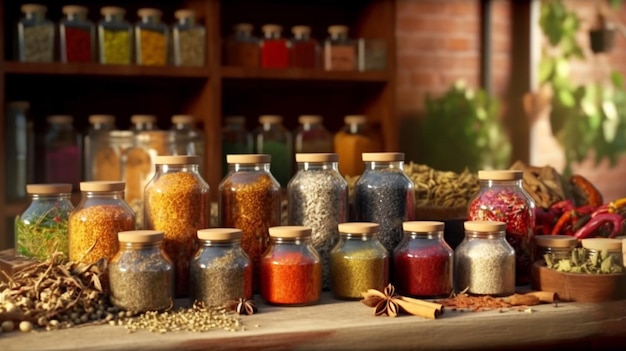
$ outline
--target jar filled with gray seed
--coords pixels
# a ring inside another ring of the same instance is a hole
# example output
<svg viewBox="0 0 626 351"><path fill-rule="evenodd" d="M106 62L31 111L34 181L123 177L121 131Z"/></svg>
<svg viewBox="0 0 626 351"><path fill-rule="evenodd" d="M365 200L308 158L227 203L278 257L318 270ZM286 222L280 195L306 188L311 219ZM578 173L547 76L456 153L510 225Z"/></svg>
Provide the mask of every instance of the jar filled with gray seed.
<svg viewBox="0 0 626 351"><path fill-rule="evenodd" d="M348 205L348 184L338 171L338 155L333 153L297 153L295 158L299 169L287 186L288 200L288 225L312 227L312 241L313 245L320 255L322 260L323 278L323 289L330 289L330 271L329 254L338 239L338 224L347 221Z"/></svg>
<svg viewBox="0 0 626 351"><path fill-rule="evenodd" d="M25 4L20 7L25 16L17 23L18 41L18 60L25 62L53 62L55 28L54 23L46 18L47 7L39 4Z"/></svg>
<svg viewBox="0 0 626 351"><path fill-rule="evenodd" d="M404 159L404 153L394 152L385 152L381 153L363 153L362 158L366 168L354 186L354 205L356 221L373 222L380 224L380 232L379 239L388 252L392 252L403 237L403 222L414 220L414 184L404 171L403 167Z"/></svg>
<svg viewBox="0 0 626 351"><path fill-rule="evenodd" d="M464 223L465 233L465 238L457 247L455 251L455 287L457 291L465 291L470 294L481 295L504 296L514 293L515 287L515 252L512 246L505 239L506 223L493 221L468 221Z"/></svg>

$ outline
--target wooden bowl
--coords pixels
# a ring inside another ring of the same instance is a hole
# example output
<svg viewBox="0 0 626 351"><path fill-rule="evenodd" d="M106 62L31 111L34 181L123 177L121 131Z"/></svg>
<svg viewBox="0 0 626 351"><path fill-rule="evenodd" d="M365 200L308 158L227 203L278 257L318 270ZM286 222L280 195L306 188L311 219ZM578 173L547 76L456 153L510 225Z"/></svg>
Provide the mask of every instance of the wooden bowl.
<svg viewBox="0 0 626 351"><path fill-rule="evenodd" d="M564 301L587 302L598 302L614 300L618 300L625 297L626 287L626 276L624 273L602 274L567 273L548 268L541 262L535 262L532 268L531 287L536 290L548 291L557 293L560 300Z"/></svg>

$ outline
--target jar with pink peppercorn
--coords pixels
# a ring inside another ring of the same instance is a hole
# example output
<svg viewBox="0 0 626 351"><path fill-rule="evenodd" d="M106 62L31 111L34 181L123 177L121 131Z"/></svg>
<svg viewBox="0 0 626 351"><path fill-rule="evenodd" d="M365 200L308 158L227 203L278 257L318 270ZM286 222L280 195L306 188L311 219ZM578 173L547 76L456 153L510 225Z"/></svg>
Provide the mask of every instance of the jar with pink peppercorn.
<svg viewBox="0 0 626 351"><path fill-rule="evenodd" d="M506 223L506 239L515 250L516 262L516 284L520 285L529 283L532 261L531 256L533 241L533 229L535 225L535 203L523 188L522 178L524 172L517 170L480 170L478 174L480 189L470 200L468 210L468 221L500 221Z"/></svg>

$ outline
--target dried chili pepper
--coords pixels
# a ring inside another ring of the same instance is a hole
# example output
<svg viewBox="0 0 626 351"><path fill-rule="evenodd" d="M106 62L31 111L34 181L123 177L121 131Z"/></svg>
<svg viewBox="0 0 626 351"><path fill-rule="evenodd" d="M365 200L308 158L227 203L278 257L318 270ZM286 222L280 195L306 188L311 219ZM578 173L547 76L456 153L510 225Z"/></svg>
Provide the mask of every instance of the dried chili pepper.
<svg viewBox="0 0 626 351"><path fill-rule="evenodd" d="M575 223L581 216L593 213L594 208L588 205L583 205L583 206L564 212L559 218L552 230L551 234L554 235L560 234L573 235L573 228Z"/></svg>
<svg viewBox="0 0 626 351"><path fill-rule="evenodd" d="M621 215L613 213L604 213L595 216L588 222L582 227L575 232L574 235L576 238L581 239L588 237L598 232L605 225L611 225L611 229L608 235L609 238L613 238L622 230L622 226L624 222L624 219Z"/></svg>
<svg viewBox="0 0 626 351"><path fill-rule="evenodd" d="M619 209L620 209L626 206L626 198L620 198L620 199L604 204L596 208L596 210L592 213L592 217L594 217L601 214L608 213L617 213Z"/></svg>
<svg viewBox="0 0 626 351"><path fill-rule="evenodd" d="M550 208L546 209L542 208L536 208L536 220L534 230L535 235L547 234L551 234L553 228L561 214L560 211L553 210Z"/></svg>
<svg viewBox="0 0 626 351"><path fill-rule="evenodd" d="M549 210L557 212L562 212L574 209L575 207L574 202L570 199L566 199L553 203L549 208Z"/></svg>
<svg viewBox="0 0 626 351"><path fill-rule="evenodd" d="M597 207L603 204L603 199L602 195L596 187L588 180L583 176L578 174L570 176L570 182L585 198L587 204L594 207Z"/></svg>

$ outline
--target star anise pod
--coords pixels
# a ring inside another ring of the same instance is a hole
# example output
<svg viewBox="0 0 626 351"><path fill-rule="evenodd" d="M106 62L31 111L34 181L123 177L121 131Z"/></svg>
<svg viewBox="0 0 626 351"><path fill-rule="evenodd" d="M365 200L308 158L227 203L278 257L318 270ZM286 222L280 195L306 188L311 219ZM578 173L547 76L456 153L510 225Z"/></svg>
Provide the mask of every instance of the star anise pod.
<svg viewBox="0 0 626 351"><path fill-rule="evenodd" d="M227 303L227 308L236 312L240 315L251 315L257 312L258 310L253 300L244 298L240 298L237 300L232 300Z"/></svg>
<svg viewBox="0 0 626 351"><path fill-rule="evenodd" d="M373 289L368 289L368 291L362 294L363 296L362 303L370 307L374 307L374 315L379 316L385 314L391 317L396 317L401 309L395 299L399 296L395 294L395 288L389 283L383 290L383 292Z"/></svg>

